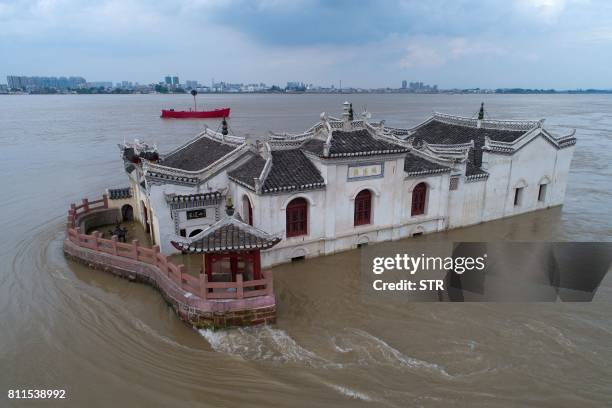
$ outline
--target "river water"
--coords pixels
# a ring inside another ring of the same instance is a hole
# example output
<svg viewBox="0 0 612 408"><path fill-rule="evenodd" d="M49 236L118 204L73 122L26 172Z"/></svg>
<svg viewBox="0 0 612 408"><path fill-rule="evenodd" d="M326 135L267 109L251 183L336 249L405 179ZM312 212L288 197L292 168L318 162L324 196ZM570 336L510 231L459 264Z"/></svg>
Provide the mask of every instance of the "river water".
<svg viewBox="0 0 612 408"><path fill-rule="evenodd" d="M7 400L8 389L66 389L67 401L46 402L47 406L132 407L258 406L325 407L349 406L428 407L469 406L496 407L519 406L605 406L612 403L612 282L607 277L592 303L479 304L405 303L361 296L358 250L275 268L275 290L278 302L278 322L275 326L215 332L193 330L182 323L154 289L65 261L61 250L68 204L85 196L96 197L108 186L122 187L127 181L116 144L135 138L156 142L162 152L187 140L202 128L203 121L167 121L157 118L161 107L187 107L191 96L130 95L71 96L0 96L0 167L2 171L0 277L0 406L25 406L24 401ZM576 127L578 140L564 207L424 237L429 240L487 240L610 241L612 232L612 96L578 95L222 95L198 98L207 107L231 105L233 133L265 136L268 130L300 132L317 121L321 111L339 116L343 100L349 98L358 113L364 107L391 126L407 126L418 123L434 110L472 116L482 99L491 118L547 118L547 126L560 134ZM218 121L208 122L216 130Z"/></svg>

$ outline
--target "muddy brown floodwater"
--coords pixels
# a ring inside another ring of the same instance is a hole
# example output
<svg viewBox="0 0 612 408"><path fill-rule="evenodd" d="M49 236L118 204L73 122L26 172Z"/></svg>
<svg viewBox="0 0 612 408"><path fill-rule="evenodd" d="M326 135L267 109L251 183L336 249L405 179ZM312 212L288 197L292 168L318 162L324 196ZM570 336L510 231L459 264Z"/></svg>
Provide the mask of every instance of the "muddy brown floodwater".
<svg viewBox="0 0 612 408"><path fill-rule="evenodd" d="M126 185L117 143L136 138L157 142L162 152L191 138L202 127L203 121L165 121L158 118L161 107L190 105L189 97L168 95L64 96L0 96L0 166L2 171L0 277L0 406L24 406L23 401L7 400L8 389L66 389L67 400L47 402L47 406L102 407L290 406L295 407L382 406L471 407L543 406L547 407L608 406L612 400L612 284L607 277L592 303L478 304L410 303L383 297L363 297L360 291L359 250L274 268L278 303L278 322L275 326L214 332L193 330L182 323L152 287L122 280L65 260L62 253L63 228L68 204L85 196L96 197L106 188ZM548 128L562 132L576 127L578 140L564 207L419 238L428 240L479 241L513 240L610 241L612 234L612 96L606 95L219 95L201 95L200 103L208 107L229 105L232 109L231 127L236 134L265 135L268 130L301 131L316 122L321 111L338 114L346 97L357 110L366 107L389 125L408 126L424 119L433 110L472 116L482 99L493 118L547 118ZM219 122L208 122L215 129Z"/></svg>

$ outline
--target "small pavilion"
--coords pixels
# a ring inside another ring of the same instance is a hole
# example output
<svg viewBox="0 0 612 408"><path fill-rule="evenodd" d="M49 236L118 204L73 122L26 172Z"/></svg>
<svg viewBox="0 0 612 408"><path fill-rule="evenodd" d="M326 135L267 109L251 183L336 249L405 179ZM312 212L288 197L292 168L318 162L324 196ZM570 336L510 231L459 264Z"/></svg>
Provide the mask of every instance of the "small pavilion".
<svg viewBox="0 0 612 408"><path fill-rule="evenodd" d="M202 273L206 273L209 282L237 282L237 275L241 275L243 281L258 280L262 278L260 251L271 248L280 242L281 238L274 236L245 223L234 209L230 199L226 207L226 216L195 236L172 241L172 245L183 252L203 255L203 268Z"/></svg>

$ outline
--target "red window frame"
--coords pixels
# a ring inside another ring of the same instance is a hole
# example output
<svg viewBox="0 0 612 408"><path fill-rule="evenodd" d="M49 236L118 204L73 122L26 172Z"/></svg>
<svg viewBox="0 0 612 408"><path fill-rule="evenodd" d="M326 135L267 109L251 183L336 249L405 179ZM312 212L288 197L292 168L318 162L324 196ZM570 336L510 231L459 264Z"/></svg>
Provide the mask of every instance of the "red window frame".
<svg viewBox="0 0 612 408"><path fill-rule="evenodd" d="M286 212L286 233L287 237L292 237L304 235L307 235L308 231L308 202L303 198L296 198L287 205Z"/></svg>
<svg viewBox="0 0 612 408"><path fill-rule="evenodd" d="M414 187L412 194L412 200L411 215L413 216L417 215L421 215L425 213L425 208L427 192L427 185L423 182Z"/></svg>
<svg viewBox="0 0 612 408"><path fill-rule="evenodd" d="M247 217L246 221L249 225L253 226L253 213L251 203L247 195L246 197L246 194L243 198L243 203L246 203L247 209L245 216Z"/></svg>
<svg viewBox="0 0 612 408"><path fill-rule="evenodd" d="M354 213L354 226L366 225L371 223L371 193L368 189L360 191L355 198Z"/></svg>

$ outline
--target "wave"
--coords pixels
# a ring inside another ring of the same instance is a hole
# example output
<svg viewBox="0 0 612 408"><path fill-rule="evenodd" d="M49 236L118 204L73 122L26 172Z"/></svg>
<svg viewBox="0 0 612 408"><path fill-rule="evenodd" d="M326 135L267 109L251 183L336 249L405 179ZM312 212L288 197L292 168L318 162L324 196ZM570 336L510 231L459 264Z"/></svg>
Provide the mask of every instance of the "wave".
<svg viewBox="0 0 612 408"><path fill-rule="evenodd" d="M202 329L198 332L204 337L215 351L237 356L247 360L265 360L280 363L304 363L311 366L318 367L334 366L335 364L323 358L301 346L283 330L265 326L260 326L218 331L214 331L207 329Z"/></svg>
<svg viewBox="0 0 612 408"><path fill-rule="evenodd" d="M332 353L330 358L324 358L300 345L283 330L267 326L261 326L218 331L204 329L198 330L215 351L239 357L248 360L271 361L277 363L298 363L320 368L343 368L359 366L389 366L399 369L407 369L433 373L446 378L454 377L440 365L408 356L391 346L383 340L365 331L358 329L346 329L341 333L330 337L332 350L323 350L323 354Z"/></svg>
<svg viewBox="0 0 612 408"><path fill-rule="evenodd" d="M391 346L383 340L363 330L357 329L346 329L346 333L332 337L332 342L335 349L342 353L353 353L356 361L359 365L390 365L397 368L420 369L435 373L448 378L453 377L440 365L408 356Z"/></svg>
<svg viewBox="0 0 612 408"><path fill-rule="evenodd" d="M370 402L373 401L372 397L364 393L357 391L335 384L325 383L325 385L337 391L341 394L351 398Z"/></svg>

